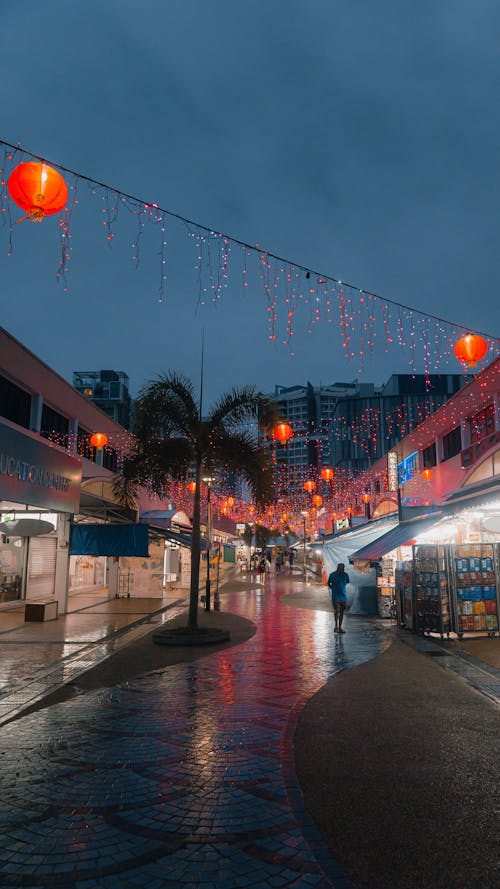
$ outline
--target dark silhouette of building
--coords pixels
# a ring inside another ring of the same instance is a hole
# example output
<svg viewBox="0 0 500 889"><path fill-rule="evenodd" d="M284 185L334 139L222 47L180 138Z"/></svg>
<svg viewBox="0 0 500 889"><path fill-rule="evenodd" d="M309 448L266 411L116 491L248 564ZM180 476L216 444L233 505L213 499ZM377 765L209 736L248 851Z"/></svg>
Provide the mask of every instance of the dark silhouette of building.
<svg viewBox="0 0 500 889"><path fill-rule="evenodd" d="M276 386L274 394L269 396L275 403L281 417L291 425L294 435L285 445L269 442L269 446L274 448L278 482L288 489L302 490L302 486L311 471L318 473L323 465L352 472L365 470L447 400L468 381L462 374L425 375L395 374L382 386L354 381L350 383L339 382L324 386L314 386L309 382L304 386Z"/></svg>
<svg viewBox="0 0 500 889"><path fill-rule="evenodd" d="M94 403L116 422L121 424L126 429L130 429L131 413L131 400L129 392L129 378L123 371L105 370L98 371L73 371L73 386L83 395Z"/></svg>

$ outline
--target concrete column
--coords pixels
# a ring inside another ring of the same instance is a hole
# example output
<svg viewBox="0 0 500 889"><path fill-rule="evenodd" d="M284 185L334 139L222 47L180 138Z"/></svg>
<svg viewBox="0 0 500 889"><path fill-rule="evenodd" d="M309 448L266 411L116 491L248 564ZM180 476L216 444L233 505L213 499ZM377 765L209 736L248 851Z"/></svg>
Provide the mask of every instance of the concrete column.
<svg viewBox="0 0 500 889"><path fill-rule="evenodd" d="M70 524L72 516L68 513L58 515L56 560L55 573L55 583L54 596L58 602L58 615L66 613L67 609L69 574L69 546Z"/></svg>
<svg viewBox="0 0 500 889"><path fill-rule="evenodd" d="M443 447L442 440L440 436L435 436L436 456L436 462L438 466L443 461Z"/></svg>
<svg viewBox="0 0 500 889"><path fill-rule="evenodd" d="M79 426L77 418L70 418L68 425L68 453L71 455L77 456L78 434L78 430Z"/></svg>
<svg viewBox="0 0 500 889"><path fill-rule="evenodd" d="M469 421L465 418L461 418L460 422L461 438L461 449L463 450L471 446L471 436L470 425Z"/></svg>
<svg viewBox="0 0 500 889"><path fill-rule="evenodd" d="M39 392L31 396L30 425L30 430L39 434L41 427L42 412L43 406L43 397Z"/></svg>
<svg viewBox="0 0 500 889"><path fill-rule="evenodd" d="M497 393L493 393L492 399L494 407L495 419L495 431L500 431L500 397Z"/></svg>

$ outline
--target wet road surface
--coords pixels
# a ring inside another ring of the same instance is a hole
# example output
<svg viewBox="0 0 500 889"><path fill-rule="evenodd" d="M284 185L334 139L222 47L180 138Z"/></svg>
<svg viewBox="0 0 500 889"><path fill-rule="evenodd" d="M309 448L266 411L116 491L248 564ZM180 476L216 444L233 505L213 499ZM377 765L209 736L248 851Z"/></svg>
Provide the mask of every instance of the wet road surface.
<svg viewBox="0 0 500 889"><path fill-rule="evenodd" d="M254 621L258 631L248 642L113 688L90 693L17 720L3 727L0 748L2 802L0 808L2 843L0 886L128 889L171 887L234 889L238 887L348 887L350 883L322 844L305 811L294 775L292 741L296 718L306 700L334 674L375 657L387 643L375 627L358 619L346 622L346 636L335 636L331 611L308 611L280 602L280 594L302 589L302 583L273 577L257 588L224 596L224 609Z"/></svg>

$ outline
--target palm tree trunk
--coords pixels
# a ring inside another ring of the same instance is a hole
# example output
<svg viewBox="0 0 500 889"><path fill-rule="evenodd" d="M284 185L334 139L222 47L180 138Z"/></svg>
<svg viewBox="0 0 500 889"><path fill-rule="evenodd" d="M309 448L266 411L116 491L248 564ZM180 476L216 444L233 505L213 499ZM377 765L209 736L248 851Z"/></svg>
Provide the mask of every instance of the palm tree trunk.
<svg viewBox="0 0 500 889"><path fill-rule="evenodd" d="M197 629L199 586L200 562L200 539L201 535L200 530L201 496L201 462L197 461L196 466L196 486L194 500L192 527L191 560L191 576L188 623L189 628L193 630Z"/></svg>

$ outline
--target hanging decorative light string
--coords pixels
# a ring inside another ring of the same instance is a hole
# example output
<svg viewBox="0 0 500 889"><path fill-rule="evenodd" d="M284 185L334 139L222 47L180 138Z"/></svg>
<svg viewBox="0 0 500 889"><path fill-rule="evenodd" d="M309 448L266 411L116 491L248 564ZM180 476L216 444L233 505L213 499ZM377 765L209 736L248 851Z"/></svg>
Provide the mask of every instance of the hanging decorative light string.
<svg viewBox="0 0 500 889"><path fill-rule="evenodd" d="M57 277L65 279L71 249L69 223L76 202L76 186L78 182L87 183L92 194L103 191L103 209L108 245L114 240L119 207L123 204L137 219L137 233L132 246L134 264L139 265L141 237L146 223L151 221L160 231L160 264L159 301L164 299L166 288L166 222L169 218L182 224L195 245L196 257L194 268L198 278L198 303L203 303L210 294L213 302L218 303L228 283L230 260L235 247L242 251L242 280L244 289L249 287L249 258L254 257L257 263L256 273L263 288L267 306L269 339L274 342L277 338L279 300L286 315L283 343L290 346L294 335L294 317L298 308L307 308L309 313L308 333L321 318L332 324L335 304L338 311L338 326L344 357L356 360L362 370L365 358L373 357L380 332L385 340L385 352L393 345L408 353L411 372L416 371L416 349L422 349L425 375L438 370L442 358L453 354L454 343L459 335L471 333L465 326L348 283L296 261L276 254L161 207L158 203L144 200L63 165L51 161L4 140L0 140L5 152L0 210L6 211L2 201L6 186L6 166L18 159L28 158L45 168L63 172L73 179L74 201L61 212L60 230L62 258ZM492 357L500 353L500 338L477 330L474 334L483 338ZM35 219L47 214L47 209L35 201L27 210L28 216ZM66 205L66 201L49 212L57 213ZM9 228L9 248L12 240L12 227Z"/></svg>

